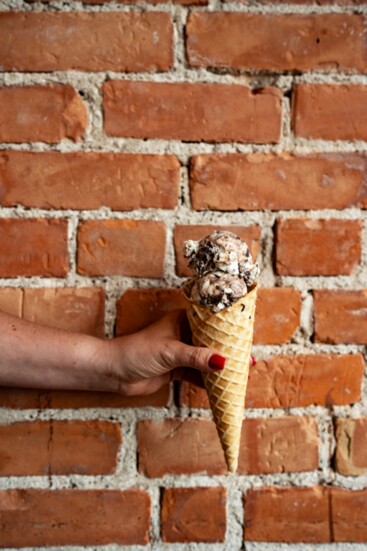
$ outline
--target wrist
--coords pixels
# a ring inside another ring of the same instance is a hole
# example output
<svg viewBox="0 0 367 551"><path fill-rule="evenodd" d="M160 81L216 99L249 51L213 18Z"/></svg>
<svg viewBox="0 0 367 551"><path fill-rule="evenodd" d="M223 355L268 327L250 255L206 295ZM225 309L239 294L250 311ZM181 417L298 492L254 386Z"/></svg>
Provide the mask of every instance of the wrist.
<svg viewBox="0 0 367 551"><path fill-rule="evenodd" d="M94 391L117 392L119 384L113 351L112 341L110 340L93 337L85 337L80 348L81 364L82 364L85 377L85 390Z"/></svg>

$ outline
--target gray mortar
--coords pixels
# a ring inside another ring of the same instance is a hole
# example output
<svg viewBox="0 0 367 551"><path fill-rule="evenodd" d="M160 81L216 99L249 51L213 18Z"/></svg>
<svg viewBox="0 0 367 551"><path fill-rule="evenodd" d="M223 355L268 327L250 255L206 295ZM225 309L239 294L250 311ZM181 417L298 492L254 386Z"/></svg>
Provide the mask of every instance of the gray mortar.
<svg viewBox="0 0 367 551"><path fill-rule="evenodd" d="M177 140L145 140L105 137L103 131L102 97L101 92L102 83L108 79L166 82L202 82L236 84L253 87L276 86L286 92L299 83L350 84L367 84L367 76L353 72L313 71L300 75L246 71L227 72L222 70L192 69L185 68L184 27L190 11L215 11L261 13L296 13L300 14L323 13L367 13L367 6L331 6L263 5L253 0L246 5L209 0L209 7L140 4L131 6L113 3L97 6L84 5L80 2L27 3L20 0L0 1L0 10L109 12L161 11L170 13L174 22L174 69L166 73L132 73L71 71L48 73L4 73L0 75L0 85L48 84L54 82L69 83L85 94L83 99L88 111L88 124L85 141L77 143L67 140L55 145L41 143L23 144L1 144L0 149L32 151L92 151L175 154L181 162L180 183L185 202L174 210L148 209L126 212L114 212L107 208L90 211L27 209L21 207L0 209L0 218L67 218L68 226L70 271L65 279L33 277L5 278L0 280L0 287L75 287L100 286L106 291L106 336L113 336L117 301L127 288L179 287L183 280L175 274L175 261L172 237L175 224L257 224L262 227L260 259L262 270L260 285L268 287L277 286L294 287L302 292L301 326L287 345L254 345L254 355L260 359L276 354L319 353L366 353L367 347L359 345L330 345L310 342L313 331L313 300L311 290L315 288L336 288L351 289L367 287L367 212L359 209L268 212L191 212L188 178L188 163L191 156L200 153L242 153L291 151L299 154L333 152L367 152L367 142L308 140L293 137L290 120L290 99L283 97L282 137L279 144L209 143L182 143ZM349 406L245 410L244 418L277 418L285 415L314 417L317 421L319 434L319 469L313 472L229 477L225 476L185 475L149 479L136 472L136 422L145 419L160 420L180 416L185 420L188 416L210 418L209 410L179 408L171 401L168 408L129 408L50 410L15 410L4 408L0 410L1 424L10 424L18 421L47 420L90 420L105 419L120 424L124 437L114 475L92 476L72 475L68 476L0 477L0 489L21 488L99 488L124 489L133 486L147 490L152 501L151 543L147 546L93 546L39 547L45 551L80 551L84 550L129 551L149 550L228 551L312 551L316 550L365 551L367 544L293 544L242 542L243 522L242 494L248 489L265 485L306 486L323 483L357 490L367 487L367 474L356 477L345 477L332 471L329 458L336 444L331 427L335 416L355 418L367 414L367 372L366 368L361 402ZM108 277L85 277L76 272L76 235L78 222L83 219L126 219L162 220L168 225L164 277L156 279L114 276ZM276 219L304 217L316 218L359 219L364 221L362 263L351 276L327 277L284 277L275 275L272 267L273 227ZM227 530L224 544L166 544L160 541L159 504L161 487L224 486L227 490ZM35 551L29 547L25 551Z"/></svg>

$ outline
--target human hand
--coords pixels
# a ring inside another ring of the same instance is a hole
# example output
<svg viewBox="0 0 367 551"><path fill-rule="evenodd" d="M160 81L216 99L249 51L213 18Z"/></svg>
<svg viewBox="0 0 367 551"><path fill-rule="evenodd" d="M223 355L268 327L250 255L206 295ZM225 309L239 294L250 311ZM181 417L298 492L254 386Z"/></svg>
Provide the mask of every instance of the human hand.
<svg viewBox="0 0 367 551"><path fill-rule="evenodd" d="M191 338L187 319L184 310L177 310L168 314L160 320L139 332L127 336L116 338L110 341L105 341L108 346L108 356L111 376L117 381L117 391L126 396L149 394L153 393L165 384L173 380L185 380L203 387L201 372L211 372L223 369L225 364L225 358L212 349L187 345Z"/></svg>

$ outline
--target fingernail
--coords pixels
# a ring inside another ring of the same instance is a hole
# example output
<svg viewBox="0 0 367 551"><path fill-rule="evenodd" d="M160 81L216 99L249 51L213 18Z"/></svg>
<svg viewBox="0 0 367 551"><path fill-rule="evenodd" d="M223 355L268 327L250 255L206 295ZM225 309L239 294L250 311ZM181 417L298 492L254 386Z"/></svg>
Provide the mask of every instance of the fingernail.
<svg viewBox="0 0 367 551"><path fill-rule="evenodd" d="M225 365L226 359L226 358L218 354L214 354L210 357L209 362L209 367L214 370L223 370Z"/></svg>
<svg viewBox="0 0 367 551"><path fill-rule="evenodd" d="M256 362L255 358L251 355L251 358L252 364L250 365L255 366L257 362Z"/></svg>

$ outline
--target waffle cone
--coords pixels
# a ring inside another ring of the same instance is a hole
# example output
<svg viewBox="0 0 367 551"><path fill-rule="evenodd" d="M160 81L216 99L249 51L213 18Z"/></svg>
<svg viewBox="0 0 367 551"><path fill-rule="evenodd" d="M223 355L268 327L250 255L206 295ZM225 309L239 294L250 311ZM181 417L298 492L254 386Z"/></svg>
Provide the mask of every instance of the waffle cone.
<svg viewBox="0 0 367 551"><path fill-rule="evenodd" d="M248 294L229 307L217 313L213 313L208 307L196 304L186 296L186 308L195 346L202 346L213 348L226 357L226 363L223 372L203 373L204 384L207 391L213 416L224 453L229 473L233 474L237 471L243 415L249 368L249 362L252 343L257 286L254 286Z"/></svg>

